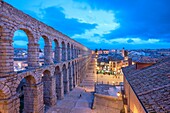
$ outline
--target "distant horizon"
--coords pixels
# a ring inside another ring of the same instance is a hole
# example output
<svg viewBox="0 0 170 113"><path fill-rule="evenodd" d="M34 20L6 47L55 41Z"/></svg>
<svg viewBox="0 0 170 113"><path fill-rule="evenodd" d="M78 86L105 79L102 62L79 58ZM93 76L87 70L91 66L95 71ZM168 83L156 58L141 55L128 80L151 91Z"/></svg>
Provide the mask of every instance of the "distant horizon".
<svg viewBox="0 0 170 113"><path fill-rule="evenodd" d="M101 48L103 50L121 50L124 48L121 49L116 49L114 48L108 49L102 48L104 49ZM147 49L154 50L154 47L153 49L147 48L140 48L138 49L132 49L130 50L134 50ZM170 49L170 48L157 48L158 49ZM125 50L129 50L125 48L124 49ZM100 49L99 47L99 49L97 48L99 51ZM155 48L155 49L156 49L156 48Z"/></svg>
<svg viewBox="0 0 170 113"><path fill-rule="evenodd" d="M141 49L146 50L155 50L159 49L157 50L164 49L170 49L170 48L157 48L153 49L155 48L152 49L148 48L134 49L127 49L125 47L124 50L143 50ZM103 49L101 48L103 50L122 50L124 48L121 49L112 48L108 49L104 48ZM14 47L14 49L23 49L27 50L27 48L21 47ZM100 50L100 48L95 48L95 49L90 49L95 51L97 49ZM39 48L42 49L44 48Z"/></svg>

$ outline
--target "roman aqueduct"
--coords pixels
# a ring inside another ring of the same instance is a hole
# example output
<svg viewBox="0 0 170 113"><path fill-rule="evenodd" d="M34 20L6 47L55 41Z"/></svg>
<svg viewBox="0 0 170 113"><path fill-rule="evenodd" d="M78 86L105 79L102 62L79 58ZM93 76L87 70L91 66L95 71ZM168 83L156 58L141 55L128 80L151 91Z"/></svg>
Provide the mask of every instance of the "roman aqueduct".
<svg viewBox="0 0 170 113"><path fill-rule="evenodd" d="M70 92L73 88L79 85L85 75L89 62L90 62L91 52L89 49L65 35L49 26L48 26L41 22L20 11L8 4L0 0L0 113L20 113L20 101L21 95L24 95L24 109L23 109L25 113L44 113L44 105L51 106L56 104L57 99L63 99L65 94ZM28 69L23 71L14 72L14 52L13 41L14 32L18 30L23 30L27 34L28 40L28 58L27 56ZM39 46L38 42L40 37L44 37L43 38L45 42L44 53L44 65L39 67ZM52 58L52 44L53 40L55 43L55 51L54 58Z"/></svg>

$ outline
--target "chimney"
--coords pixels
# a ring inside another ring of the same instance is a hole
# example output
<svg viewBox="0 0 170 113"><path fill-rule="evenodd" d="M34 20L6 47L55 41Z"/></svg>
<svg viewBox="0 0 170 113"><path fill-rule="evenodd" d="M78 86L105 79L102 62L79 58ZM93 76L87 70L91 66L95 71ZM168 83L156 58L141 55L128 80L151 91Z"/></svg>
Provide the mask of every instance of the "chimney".
<svg viewBox="0 0 170 113"><path fill-rule="evenodd" d="M141 57L136 63L136 69L142 69L150 66L156 63L157 59L148 57Z"/></svg>
<svg viewBox="0 0 170 113"><path fill-rule="evenodd" d="M132 65L132 58L128 58L128 66Z"/></svg>
<svg viewBox="0 0 170 113"><path fill-rule="evenodd" d="M156 63L146 63L136 62L136 69L141 69L152 65Z"/></svg>

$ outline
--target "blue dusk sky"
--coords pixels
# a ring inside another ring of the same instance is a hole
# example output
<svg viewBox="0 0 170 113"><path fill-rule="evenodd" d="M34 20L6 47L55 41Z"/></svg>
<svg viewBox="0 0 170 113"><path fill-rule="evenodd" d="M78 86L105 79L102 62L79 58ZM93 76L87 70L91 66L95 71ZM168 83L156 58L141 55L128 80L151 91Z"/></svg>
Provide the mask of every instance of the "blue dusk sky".
<svg viewBox="0 0 170 113"><path fill-rule="evenodd" d="M120 49L124 47L127 49L134 49L149 48L153 49L158 48L170 48L170 0L4 0L18 9L41 21L67 35L73 39L92 49L98 48L115 49ZM16 31L14 39L14 45L19 47L25 45L27 39L22 37L26 35L21 31ZM40 43L44 43L41 40Z"/></svg>

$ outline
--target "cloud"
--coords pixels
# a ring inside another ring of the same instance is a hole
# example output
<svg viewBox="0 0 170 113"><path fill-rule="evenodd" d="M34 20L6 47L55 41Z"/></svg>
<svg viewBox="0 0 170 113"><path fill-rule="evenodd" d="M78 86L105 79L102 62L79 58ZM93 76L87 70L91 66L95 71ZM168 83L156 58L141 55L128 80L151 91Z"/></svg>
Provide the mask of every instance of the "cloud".
<svg viewBox="0 0 170 113"><path fill-rule="evenodd" d="M131 39L127 40L127 43L131 43L135 42Z"/></svg>
<svg viewBox="0 0 170 113"><path fill-rule="evenodd" d="M114 14L113 11L107 11L103 10L93 9L87 4L83 3L79 4L78 2L69 1L72 3L68 4L71 6L64 5L62 6L64 10L63 12L64 12L67 18L76 18L80 21L78 22L87 23L96 24L96 27L94 29L86 30L84 33L80 34L76 34L71 38L77 39L81 38L86 39L90 41L92 41L96 43L102 43L100 42L104 39L100 38L105 34L108 34L112 32L110 31L117 29L120 25L120 24L116 22L116 19ZM72 4L74 4L74 7L72 7ZM97 34L98 34L98 36L94 36ZM77 13L72 13L72 12L76 12Z"/></svg>
<svg viewBox="0 0 170 113"><path fill-rule="evenodd" d="M15 31L13 38L13 44L14 48L27 48L28 40L28 38L26 34L23 30L19 30Z"/></svg>
<svg viewBox="0 0 170 113"><path fill-rule="evenodd" d="M25 32L22 30L17 30L16 32L15 30L14 36L18 36L22 37L27 36Z"/></svg>
<svg viewBox="0 0 170 113"><path fill-rule="evenodd" d="M26 41L21 40L17 40L13 42L14 48L27 48L27 46L28 42Z"/></svg>
<svg viewBox="0 0 170 113"><path fill-rule="evenodd" d="M49 25L80 42L85 45L92 48L98 47L115 48L119 47L122 48L122 46L129 48L142 48L149 47L153 48L164 47L169 47L170 38L170 31L169 33L170 25L170 6L169 8L170 1L168 0L127 0L129 1L121 0L106 0L108 1L100 0L55 0L48 1L46 0L36 0L24 1L20 0L16 2L9 0L4 0L29 14L35 18Z"/></svg>
<svg viewBox="0 0 170 113"><path fill-rule="evenodd" d="M106 39L111 39L121 37L139 37L143 39L151 39L149 38L159 39L163 41L170 41L170 35L169 31L170 27L170 6L169 8L170 1L168 0L156 0L158 1L153 0L147 1L149 0L130 0L126 1L122 0L107 0L107 2L104 2L104 0L98 0L94 1L90 0L86 0L82 1L85 2L89 4L93 9L97 9L102 10L102 9L107 10L111 10L115 12L115 19L116 17L118 23L120 23L120 27L118 29L112 30L110 34L107 34L102 37ZM74 0L76 1L81 3L81 1L79 0Z"/></svg>
<svg viewBox="0 0 170 113"><path fill-rule="evenodd" d="M105 43L103 40L103 44L97 43L96 43L94 47L94 43L90 41L88 41L85 39L77 39L78 42L82 43L86 46L94 50L97 48L98 49L102 48L109 49L122 49L124 47L126 49L148 49L163 48L167 48L169 47L169 43L165 42L153 42L157 40L153 40L151 39L146 41L141 39L135 38L134 38L130 40L135 40L138 44L132 43L127 43L128 39L129 40L131 39L129 38L125 38L127 39L121 38L117 38L119 39L115 39L110 42L112 43ZM142 41L142 43L139 42Z"/></svg>
<svg viewBox="0 0 170 113"><path fill-rule="evenodd" d="M79 34L83 33L87 30L94 29L96 26L96 24L92 23L82 23L77 20L79 19L73 18L66 18L66 17L62 11L64 10L61 8L53 7L49 7L44 9L43 8L44 16L43 21L49 25L54 27L56 29L68 35L69 36L73 36L75 34Z"/></svg>
<svg viewBox="0 0 170 113"><path fill-rule="evenodd" d="M63 0L58 0L57 2L53 2L43 1L43 3L41 5L41 9L40 11L44 14L43 17L44 17L43 20L44 20L49 24L65 33L75 39L77 39L81 38L86 39L90 41L94 41L96 43L100 43L102 39L101 37L105 34L108 34L112 32L110 31L117 29L120 25L116 20L114 12L110 10L111 11L100 10L91 8L91 6L87 3L81 3L71 0L67 0L67 2ZM80 23L86 27L86 29L82 28L84 27L82 26L77 25L75 21L79 22ZM65 18L60 21L62 22L65 22L67 24L62 23L56 19L59 19L60 20L60 16ZM61 24L58 25L52 24L54 21ZM77 29L73 30L72 31L73 27L72 26L77 26ZM70 27L72 28L66 30L67 27ZM60 28L62 24L63 24L63 26L60 30ZM81 32L76 32L74 31L78 31L81 30ZM98 34L98 37L95 36L95 34ZM90 25L93 25L89 27L91 28L89 29L88 27ZM72 25L70 26L69 26L70 23ZM88 26L86 26L84 25L87 24ZM55 18L56 20L54 20L54 16ZM56 11L59 10L60 8L60 11ZM67 19L67 21L64 20ZM60 13L62 12L63 14ZM45 11L45 15L44 13Z"/></svg>
<svg viewBox="0 0 170 113"><path fill-rule="evenodd" d="M151 39L145 40L138 38L116 38L114 39L110 39L109 41L110 43L115 42L122 44L149 44L161 42L160 41L159 39Z"/></svg>
<svg viewBox="0 0 170 113"><path fill-rule="evenodd" d="M28 37L26 33L22 30L19 30L15 31L13 38L14 42L17 41L23 41L28 42Z"/></svg>

